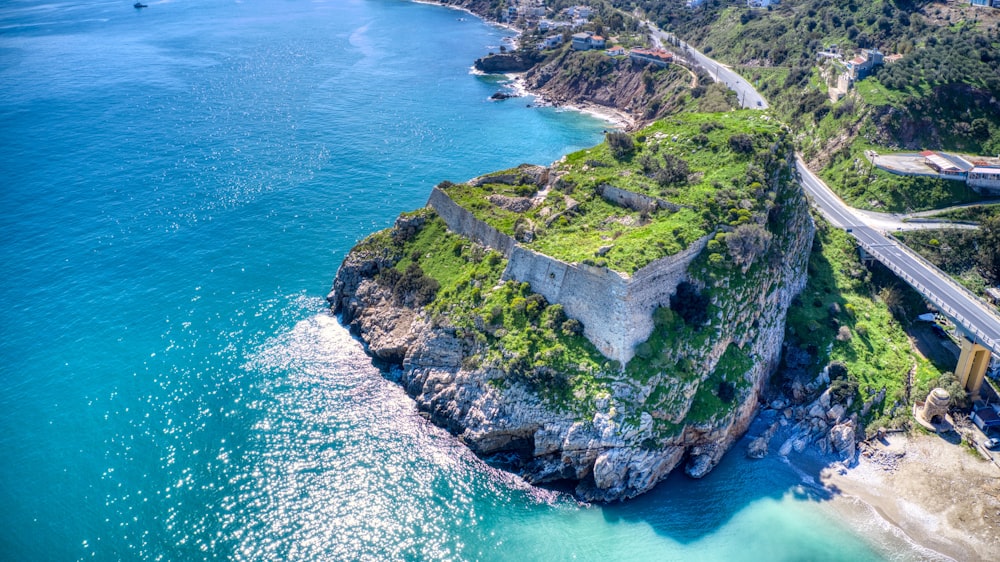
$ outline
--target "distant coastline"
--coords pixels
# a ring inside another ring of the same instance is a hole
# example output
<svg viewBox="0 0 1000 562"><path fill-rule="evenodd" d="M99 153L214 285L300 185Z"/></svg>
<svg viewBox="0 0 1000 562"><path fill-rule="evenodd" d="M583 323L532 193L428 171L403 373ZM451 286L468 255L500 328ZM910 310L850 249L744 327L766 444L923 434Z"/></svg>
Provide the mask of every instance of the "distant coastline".
<svg viewBox="0 0 1000 562"><path fill-rule="evenodd" d="M618 108L589 103L573 104L557 103L548 98L543 94L528 87L523 79L523 73L510 73L505 75L511 80L510 87L519 96L530 96L536 99L535 105L541 107L552 107L579 112L606 122L611 125L613 129L634 130L641 125L640 121L632 114ZM500 22L478 13L466 7L428 0L411 0L412 3L441 7L463 12L481 20L487 24L514 32L515 41L523 32L521 29L511 24ZM486 75L473 69L473 73Z"/></svg>

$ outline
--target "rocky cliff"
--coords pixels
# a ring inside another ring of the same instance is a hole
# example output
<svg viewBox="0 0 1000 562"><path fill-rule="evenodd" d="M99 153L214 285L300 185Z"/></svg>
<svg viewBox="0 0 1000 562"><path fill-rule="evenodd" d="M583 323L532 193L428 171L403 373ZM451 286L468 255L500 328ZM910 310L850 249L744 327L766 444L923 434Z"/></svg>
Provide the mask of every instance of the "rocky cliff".
<svg viewBox="0 0 1000 562"><path fill-rule="evenodd" d="M401 216L392 229L372 235L352 250L339 270L329 297L332 308L363 341L374 356L401 367L400 381L423 411L481 455L504 454L512 468L534 483L574 480L579 498L598 501L625 499L647 491L682 462L689 476L704 476L746 429L756 412L761 393L779 360L787 307L804 284L813 228L804 199L790 169L787 142L769 137L743 181L758 197L758 206L748 198L731 202L739 226L726 226L687 267L687 276L668 305L653 309L653 333L636 347L627 365L605 358L584 335L584 327L557 302L549 302L520 279L501 280L509 259L449 230L432 208ZM565 176L553 168L549 182ZM711 199L724 202L723 193Z"/></svg>
<svg viewBox="0 0 1000 562"><path fill-rule="evenodd" d="M683 106L691 93L700 97L704 90L695 74L682 66L674 64L664 69L651 64L632 61L624 57L609 57L602 51L579 52L564 48L557 53L525 70L524 83L529 90L558 105L573 104L596 104L626 112L641 120L649 121L675 112ZM722 104L708 111L721 111L730 108Z"/></svg>

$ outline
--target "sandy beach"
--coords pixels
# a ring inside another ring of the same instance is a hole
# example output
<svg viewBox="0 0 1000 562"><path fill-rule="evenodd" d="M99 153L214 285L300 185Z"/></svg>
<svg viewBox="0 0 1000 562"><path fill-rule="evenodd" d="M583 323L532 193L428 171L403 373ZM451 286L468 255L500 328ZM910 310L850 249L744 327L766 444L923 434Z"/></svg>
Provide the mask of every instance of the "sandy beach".
<svg viewBox="0 0 1000 562"><path fill-rule="evenodd" d="M1000 469L964 445L955 444L937 435L915 435L893 434L881 442L876 442L860 456L857 466L847 469L838 464L828 466L820 472L820 481L832 494L833 508L840 510L857 510L857 500L867 504L884 521L904 534L908 541L956 561L994 561L1000 558Z"/></svg>

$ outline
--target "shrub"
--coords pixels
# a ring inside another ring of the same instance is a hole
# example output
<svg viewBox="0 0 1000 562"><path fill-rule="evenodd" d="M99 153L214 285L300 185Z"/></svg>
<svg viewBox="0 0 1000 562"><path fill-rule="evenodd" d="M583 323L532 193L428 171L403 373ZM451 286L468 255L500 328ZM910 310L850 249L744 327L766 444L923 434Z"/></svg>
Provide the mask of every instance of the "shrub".
<svg viewBox="0 0 1000 562"><path fill-rule="evenodd" d="M411 263L394 284L393 297L396 302L402 304L408 304L418 307L428 304L433 301L440 287L438 281L426 275L417 263Z"/></svg>
<svg viewBox="0 0 1000 562"><path fill-rule="evenodd" d="M728 141L730 148L735 152L741 154L752 154L754 150L753 136L747 134L739 133L731 136Z"/></svg>
<svg viewBox="0 0 1000 562"><path fill-rule="evenodd" d="M836 338L837 341L844 342L849 341L852 337L851 329L847 326L840 326L837 333Z"/></svg>
<svg viewBox="0 0 1000 562"><path fill-rule="evenodd" d="M725 238L730 254L737 263L745 268L752 264L755 259L766 251L773 235L765 229L757 224L742 224Z"/></svg>
<svg viewBox="0 0 1000 562"><path fill-rule="evenodd" d="M610 132L606 134L606 140L615 158L620 160L633 152L635 147L633 137L627 133L619 132Z"/></svg>
<svg viewBox="0 0 1000 562"><path fill-rule="evenodd" d="M548 307L545 311L546 320L545 321L545 327L551 329L555 329L562 326L562 325L567 319L563 306L560 304L555 304Z"/></svg>
<svg viewBox="0 0 1000 562"><path fill-rule="evenodd" d="M689 166L686 161L672 154L664 154L664 164L655 173L655 178L661 187L675 186L681 186L687 183L689 171Z"/></svg>
<svg viewBox="0 0 1000 562"><path fill-rule="evenodd" d="M572 318L567 320L562 324L561 329L564 335L570 336L579 335L583 333L584 328L581 322Z"/></svg>

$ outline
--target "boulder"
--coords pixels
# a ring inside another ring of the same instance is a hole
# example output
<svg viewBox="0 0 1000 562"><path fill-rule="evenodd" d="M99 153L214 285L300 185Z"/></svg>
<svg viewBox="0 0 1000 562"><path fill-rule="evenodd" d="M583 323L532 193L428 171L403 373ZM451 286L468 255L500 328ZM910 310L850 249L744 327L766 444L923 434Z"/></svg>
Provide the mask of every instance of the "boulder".
<svg viewBox="0 0 1000 562"><path fill-rule="evenodd" d="M849 421L837 425L832 428L829 435L829 441L833 450L835 450L842 460L853 463L856 452L856 429L853 423Z"/></svg>

